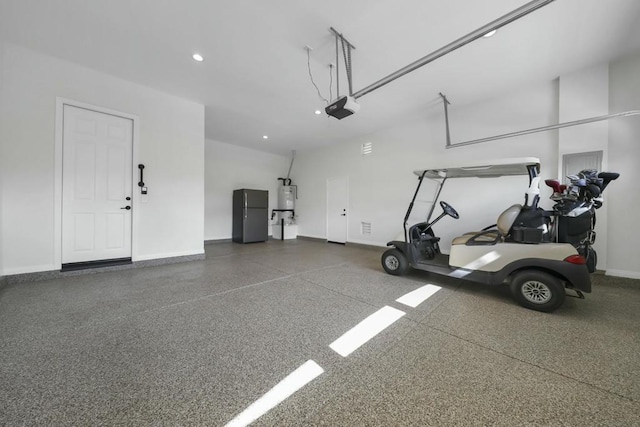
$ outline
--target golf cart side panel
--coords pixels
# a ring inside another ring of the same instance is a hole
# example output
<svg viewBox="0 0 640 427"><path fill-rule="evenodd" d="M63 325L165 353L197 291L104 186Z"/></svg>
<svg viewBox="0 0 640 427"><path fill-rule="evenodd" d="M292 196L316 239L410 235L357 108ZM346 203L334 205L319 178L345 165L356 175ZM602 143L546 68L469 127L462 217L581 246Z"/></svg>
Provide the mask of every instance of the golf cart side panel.
<svg viewBox="0 0 640 427"><path fill-rule="evenodd" d="M501 270L493 272L478 270L473 270L462 268L455 269L447 276L489 285L503 285L509 276L521 270L539 270L547 272L566 281L569 288L574 288L586 293L591 293L591 278L586 265L573 264L568 262L534 258L514 261L506 266Z"/></svg>
<svg viewBox="0 0 640 427"><path fill-rule="evenodd" d="M506 242L508 243L484 244L476 245L456 244L452 245L449 263L454 268L461 268L485 271L490 272L496 272L503 269L508 265L518 260L527 259L538 259L561 262L568 257L573 255L577 255L577 251L571 244L561 243L527 244Z"/></svg>

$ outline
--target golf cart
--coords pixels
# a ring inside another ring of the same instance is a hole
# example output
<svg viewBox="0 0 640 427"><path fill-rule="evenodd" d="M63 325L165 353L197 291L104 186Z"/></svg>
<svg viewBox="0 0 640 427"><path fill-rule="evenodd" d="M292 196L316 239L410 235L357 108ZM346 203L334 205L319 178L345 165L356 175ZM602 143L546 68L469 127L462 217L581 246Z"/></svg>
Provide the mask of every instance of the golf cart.
<svg viewBox="0 0 640 427"><path fill-rule="evenodd" d="M559 242L554 234L553 212L538 208L540 163L538 158L518 158L451 168L426 169L413 172L418 176L418 185L404 219L404 241L396 240L386 244L392 248L384 252L381 261L386 272L393 275L401 275L407 272L409 267L442 275L490 285L508 284L515 300L524 307L539 311L550 312L562 305L566 295L565 288L573 290L581 298L592 289L586 258L570 242ZM512 205L499 216L496 223L480 231L467 233L453 239L449 256L440 252L439 239L432 227L446 216L457 219L459 215L453 207L444 201L438 202L443 212L430 222L445 181L452 178L513 176L524 175L529 177L529 189L526 194L524 205ZM425 178L436 182L436 194L426 221L406 227L419 191Z"/></svg>

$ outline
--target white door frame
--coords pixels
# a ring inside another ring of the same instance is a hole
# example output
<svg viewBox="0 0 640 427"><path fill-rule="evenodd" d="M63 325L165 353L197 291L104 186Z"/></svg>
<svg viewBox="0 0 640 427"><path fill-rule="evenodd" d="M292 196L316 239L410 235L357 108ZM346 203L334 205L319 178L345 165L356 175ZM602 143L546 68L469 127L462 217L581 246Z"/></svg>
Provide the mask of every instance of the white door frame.
<svg viewBox="0 0 640 427"><path fill-rule="evenodd" d="M56 120L55 124L54 163L54 269L62 269L62 207L63 129L63 119L64 105L91 110L96 112L120 117L132 120L133 126L132 181L132 220L131 243L132 261L136 261L138 241L136 233L139 221L138 207L140 206L140 192L136 191L137 187L136 181L139 159L138 153L140 120L138 116L61 97L56 97Z"/></svg>
<svg viewBox="0 0 640 427"><path fill-rule="evenodd" d="M561 183L566 183L567 180L566 175L570 172L567 169L567 164L571 158L580 157L591 157L597 163L596 170L601 171L603 170L602 166L603 164L604 150L593 150L595 151L582 152L566 153L562 154L561 158L562 164L561 176L562 178Z"/></svg>
<svg viewBox="0 0 640 427"><path fill-rule="evenodd" d="M326 179L327 186L326 189L326 237L329 242L329 224L330 220L329 205L329 190L328 181L336 179L344 179L346 188L345 189L346 204L347 214L345 218L345 245L347 241L349 234L349 184L349 176L334 176Z"/></svg>

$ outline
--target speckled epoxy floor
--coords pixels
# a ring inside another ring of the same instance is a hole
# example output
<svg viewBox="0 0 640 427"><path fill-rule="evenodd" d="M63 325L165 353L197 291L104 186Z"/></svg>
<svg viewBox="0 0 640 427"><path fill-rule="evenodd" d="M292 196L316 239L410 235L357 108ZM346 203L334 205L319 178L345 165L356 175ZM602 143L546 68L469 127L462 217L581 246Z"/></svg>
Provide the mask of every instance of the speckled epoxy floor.
<svg viewBox="0 0 640 427"><path fill-rule="evenodd" d="M640 281L594 276L594 292L583 301L571 298L552 315L535 312L516 306L505 289L489 288L417 272L401 278L385 275L379 263L380 250L299 240L246 245L219 243L206 246L207 260L5 286L0 292L0 425L225 425L309 359L315 361L325 372L254 422L258 425L371 425L576 425L640 425ZM385 305L407 313L384 331L345 358L328 347L334 340ZM416 308L404 306L395 299L426 284L436 284L443 288Z"/></svg>

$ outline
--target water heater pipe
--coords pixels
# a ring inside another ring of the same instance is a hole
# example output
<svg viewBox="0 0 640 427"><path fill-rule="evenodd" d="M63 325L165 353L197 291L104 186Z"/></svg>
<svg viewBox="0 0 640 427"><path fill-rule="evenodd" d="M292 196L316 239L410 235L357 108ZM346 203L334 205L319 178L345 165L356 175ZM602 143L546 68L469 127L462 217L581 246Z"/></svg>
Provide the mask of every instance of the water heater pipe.
<svg viewBox="0 0 640 427"><path fill-rule="evenodd" d="M288 180L289 184L291 183L290 179L290 175L292 167L295 157L296 150L292 150L292 157L286 179Z"/></svg>

